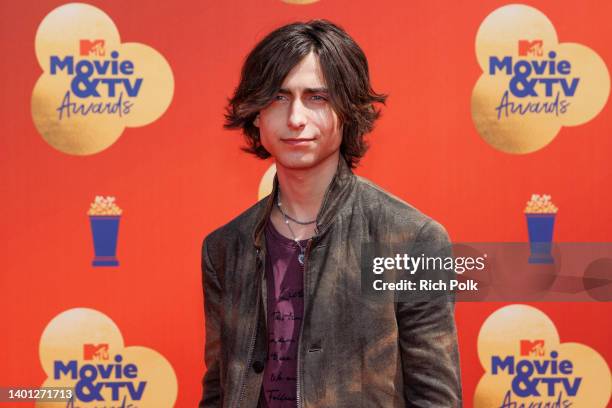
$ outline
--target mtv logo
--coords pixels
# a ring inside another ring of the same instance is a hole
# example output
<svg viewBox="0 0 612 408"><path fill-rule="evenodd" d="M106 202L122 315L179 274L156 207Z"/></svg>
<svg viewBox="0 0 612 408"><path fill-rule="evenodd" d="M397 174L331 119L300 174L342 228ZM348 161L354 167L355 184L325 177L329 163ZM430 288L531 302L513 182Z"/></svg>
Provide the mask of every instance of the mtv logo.
<svg viewBox="0 0 612 408"><path fill-rule="evenodd" d="M518 45L519 52L519 56L526 56L541 57L543 54L543 40L535 40L531 41L527 40L519 40Z"/></svg>
<svg viewBox="0 0 612 408"><path fill-rule="evenodd" d="M536 340L532 341L528 340L520 340L520 352L521 356L538 356L536 357L544 356L544 340Z"/></svg>
<svg viewBox="0 0 612 408"><path fill-rule="evenodd" d="M80 40L80 56L94 56L103 57L105 54L105 40L101 39L97 39L92 41L88 40Z"/></svg>
<svg viewBox="0 0 612 408"><path fill-rule="evenodd" d="M84 356L84 360L109 360L109 355L108 353L109 349L109 344L97 344L99 345L91 344L84 344L83 347Z"/></svg>

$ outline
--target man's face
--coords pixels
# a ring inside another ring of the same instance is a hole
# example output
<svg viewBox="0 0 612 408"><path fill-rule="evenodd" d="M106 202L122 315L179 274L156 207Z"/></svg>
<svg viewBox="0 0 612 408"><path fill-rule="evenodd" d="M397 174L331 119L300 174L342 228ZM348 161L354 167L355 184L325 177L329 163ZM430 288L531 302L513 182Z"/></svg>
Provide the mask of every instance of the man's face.
<svg viewBox="0 0 612 408"><path fill-rule="evenodd" d="M338 154L342 138L342 131L337 115L330 104L328 90L316 55L311 52L291 70L285 78L278 93L267 107L261 110L254 123L259 129L262 146L275 158L278 165L291 169L306 169L315 167L331 157Z"/></svg>

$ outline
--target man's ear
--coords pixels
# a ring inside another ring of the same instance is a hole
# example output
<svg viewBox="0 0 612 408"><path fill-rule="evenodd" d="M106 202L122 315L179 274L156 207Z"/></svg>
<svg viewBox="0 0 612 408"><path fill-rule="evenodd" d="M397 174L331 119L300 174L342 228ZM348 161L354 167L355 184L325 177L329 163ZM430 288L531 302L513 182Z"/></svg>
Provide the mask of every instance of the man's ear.
<svg viewBox="0 0 612 408"><path fill-rule="evenodd" d="M258 114L254 120L253 122L254 126L259 128L259 123L260 115Z"/></svg>

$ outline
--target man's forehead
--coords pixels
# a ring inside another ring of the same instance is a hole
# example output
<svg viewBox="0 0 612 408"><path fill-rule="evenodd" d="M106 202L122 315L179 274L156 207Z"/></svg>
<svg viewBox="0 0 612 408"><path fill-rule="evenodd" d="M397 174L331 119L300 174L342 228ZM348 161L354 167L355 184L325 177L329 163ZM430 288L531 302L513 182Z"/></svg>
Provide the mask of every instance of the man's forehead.
<svg viewBox="0 0 612 408"><path fill-rule="evenodd" d="M317 56L312 52L311 52L292 68L283 81L281 85L282 90L293 92L304 92L308 90L323 90L327 88L324 76Z"/></svg>

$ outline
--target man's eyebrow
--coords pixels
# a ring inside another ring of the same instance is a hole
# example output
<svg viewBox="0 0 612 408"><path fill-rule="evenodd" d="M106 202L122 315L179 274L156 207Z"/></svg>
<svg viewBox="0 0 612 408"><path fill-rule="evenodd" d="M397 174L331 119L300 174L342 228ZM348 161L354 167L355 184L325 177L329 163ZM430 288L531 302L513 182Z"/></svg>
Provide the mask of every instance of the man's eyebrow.
<svg viewBox="0 0 612 408"><path fill-rule="evenodd" d="M315 93L329 93L328 88L324 87L320 87L318 88L306 88L304 89L304 93L310 94ZM285 88L281 88L279 91L280 94L288 95L292 95L291 91Z"/></svg>
<svg viewBox="0 0 612 408"><path fill-rule="evenodd" d="M306 93L328 93L328 89L325 87L320 87L318 88L307 88L303 91Z"/></svg>

